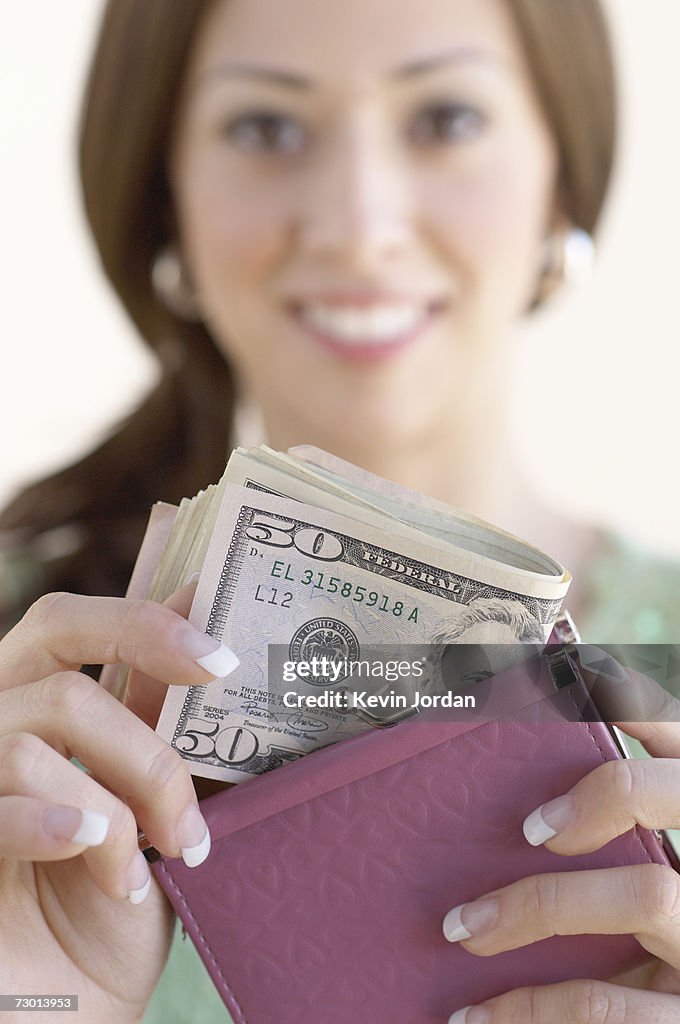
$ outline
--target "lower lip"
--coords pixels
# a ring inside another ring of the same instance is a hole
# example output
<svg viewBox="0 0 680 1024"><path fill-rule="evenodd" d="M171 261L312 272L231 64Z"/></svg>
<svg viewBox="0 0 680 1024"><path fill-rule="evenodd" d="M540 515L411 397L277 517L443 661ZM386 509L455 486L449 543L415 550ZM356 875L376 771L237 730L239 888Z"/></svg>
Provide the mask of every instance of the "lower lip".
<svg viewBox="0 0 680 1024"><path fill-rule="evenodd" d="M438 311L433 309L426 311L423 316L410 330L388 342L360 341L349 343L340 342L334 336L326 334L312 326L297 310L293 309L288 311L296 324L302 328L306 335L321 347L348 362L363 363L371 362L375 363L387 360L415 344L431 325Z"/></svg>

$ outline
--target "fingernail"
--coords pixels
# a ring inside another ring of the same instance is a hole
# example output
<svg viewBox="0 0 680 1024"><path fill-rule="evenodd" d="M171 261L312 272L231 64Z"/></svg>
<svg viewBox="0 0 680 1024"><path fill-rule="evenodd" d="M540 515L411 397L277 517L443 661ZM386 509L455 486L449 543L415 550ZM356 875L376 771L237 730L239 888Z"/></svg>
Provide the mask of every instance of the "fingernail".
<svg viewBox="0 0 680 1024"><path fill-rule="evenodd" d="M488 898L455 907L446 914L443 923L443 931L446 939L450 942L456 942L476 936L493 927L497 922L499 910L499 901L493 898Z"/></svg>
<svg viewBox="0 0 680 1024"><path fill-rule="evenodd" d="M85 809L80 809L63 805L55 805L44 809L42 816L42 824L44 831L48 834L58 838L67 839L76 844L90 846L97 846L104 842L110 825L110 819L101 813Z"/></svg>
<svg viewBox="0 0 680 1024"><path fill-rule="evenodd" d="M569 795L565 795L541 805L526 818L523 824L524 836L532 846L539 846L556 835L571 823L574 817L573 798Z"/></svg>
<svg viewBox="0 0 680 1024"><path fill-rule="evenodd" d="M448 1024L488 1024L491 1020L491 1012L487 1009L481 1006L475 1006L469 1005L454 1013L449 1019Z"/></svg>
<svg viewBox="0 0 680 1024"><path fill-rule="evenodd" d="M126 884L128 892L128 900L133 904L138 904L144 901L150 891L151 881L151 876L147 861L141 851L137 851L128 869L126 879Z"/></svg>
<svg viewBox="0 0 680 1024"><path fill-rule="evenodd" d="M575 647L578 656L579 662L584 668L593 673L614 682L623 682L628 680L628 674L625 668L606 652L595 646L587 644L580 644Z"/></svg>
<svg viewBox="0 0 680 1024"><path fill-rule="evenodd" d="M211 846L211 839L208 827L197 805L193 804L187 809L178 826L177 833L177 840L180 847L182 859L188 867L194 867L200 865L208 856Z"/></svg>
<svg viewBox="0 0 680 1024"><path fill-rule="evenodd" d="M230 674L240 663L238 658L231 649L207 634L200 632L188 624L178 633L177 638L179 644L186 655L196 661L198 665L216 678L223 678Z"/></svg>
<svg viewBox="0 0 680 1024"><path fill-rule="evenodd" d="M187 585L198 581L200 577L200 571L193 573L186 578L183 585Z"/></svg>

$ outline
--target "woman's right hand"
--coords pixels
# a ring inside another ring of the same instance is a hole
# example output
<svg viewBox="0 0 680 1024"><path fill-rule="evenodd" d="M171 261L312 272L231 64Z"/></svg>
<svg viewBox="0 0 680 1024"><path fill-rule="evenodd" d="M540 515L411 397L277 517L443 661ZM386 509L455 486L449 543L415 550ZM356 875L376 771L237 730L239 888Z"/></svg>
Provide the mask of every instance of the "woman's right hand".
<svg viewBox="0 0 680 1024"><path fill-rule="evenodd" d="M220 645L184 620L195 587L179 590L166 607L146 601L53 594L39 600L0 644L0 992L78 994L81 1024L118 1024L140 1020L167 958L175 918L137 845L138 826L162 854L197 863L208 854L209 841L187 764L153 729L167 684L204 684L214 677L196 662ZM126 707L79 670L83 664L127 663L136 670ZM34 1014L31 1021L52 1020L53 1013ZM69 761L75 755L89 769L86 773ZM15 1014L20 1024L27 1019L24 1012Z"/></svg>

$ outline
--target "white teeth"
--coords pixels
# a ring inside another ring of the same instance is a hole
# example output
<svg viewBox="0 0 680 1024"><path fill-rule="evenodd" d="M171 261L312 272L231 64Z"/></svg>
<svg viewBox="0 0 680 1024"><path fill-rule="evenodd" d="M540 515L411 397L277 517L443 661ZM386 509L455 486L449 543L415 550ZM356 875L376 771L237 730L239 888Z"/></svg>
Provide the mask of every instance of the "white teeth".
<svg viewBox="0 0 680 1024"><path fill-rule="evenodd" d="M427 311L424 306L410 303L393 304L364 307L346 307L342 309L321 304L305 306L301 310L301 316L314 329L347 344L371 343L386 344L416 328L426 316Z"/></svg>

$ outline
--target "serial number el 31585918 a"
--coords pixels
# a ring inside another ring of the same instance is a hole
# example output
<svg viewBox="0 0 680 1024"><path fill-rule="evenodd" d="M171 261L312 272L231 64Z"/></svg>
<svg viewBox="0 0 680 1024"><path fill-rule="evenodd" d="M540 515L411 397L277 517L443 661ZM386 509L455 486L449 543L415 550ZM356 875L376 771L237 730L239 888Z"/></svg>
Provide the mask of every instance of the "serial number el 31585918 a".
<svg viewBox="0 0 680 1024"><path fill-rule="evenodd" d="M366 607L372 607L378 611L399 617L404 616L407 621L418 623L419 610L417 606L410 607L401 600L395 600L384 594L361 585L356 585L337 576L330 576L324 572L305 569L298 580L295 576L292 564L280 560L275 560L270 571L270 577L334 594L358 604L365 603ZM276 587L267 587L258 583L254 600L284 607L288 607L292 603L293 595L291 591L281 591Z"/></svg>

